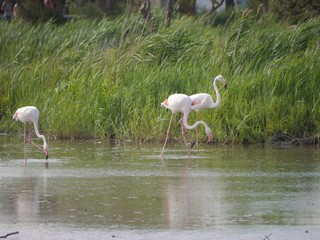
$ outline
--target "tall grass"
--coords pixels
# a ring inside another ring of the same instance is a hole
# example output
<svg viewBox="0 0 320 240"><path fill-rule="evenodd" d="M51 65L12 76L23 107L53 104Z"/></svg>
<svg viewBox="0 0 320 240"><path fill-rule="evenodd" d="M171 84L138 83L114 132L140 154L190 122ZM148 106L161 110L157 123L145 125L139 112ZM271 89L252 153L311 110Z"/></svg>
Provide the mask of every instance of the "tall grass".
<svg viewBox="0 0 320 240"><path fill-rule="evenodd" d="M184 18L176 19L171 28L164 28L160 25L157 33L152 33L139 17L133 16L128 19L119 18L111 20L107 19L101 21L79 20L69 22L62 26L56 26L51 23L36 26L12 21L12 24L0 23L0 82L0 102L1 132L14 132L17 128L10 118L18 106L36 105L41 111L40 127L50 137L65 138L88 138L124 140L160 141L164 139L170 113L159 106L169 95L178 92L190 95L199 92L213 93L212 80L218 74L224 75L230 84L225 92L218 85L222 95L222 104L218 109L200 111L200 118L206 121L212 129L217 142L265 142L275 133L280 132L296 137L313 136L320 133L319 83L320 69L320 18L298 25L294 28L270 21L269 17L258 18L253 14L238 18L227 27L221 26L214 27L194 18ZM194 122L195 116L191 113L189 122ZM174 131L179 131L179 127L175 125Z"/></svg>

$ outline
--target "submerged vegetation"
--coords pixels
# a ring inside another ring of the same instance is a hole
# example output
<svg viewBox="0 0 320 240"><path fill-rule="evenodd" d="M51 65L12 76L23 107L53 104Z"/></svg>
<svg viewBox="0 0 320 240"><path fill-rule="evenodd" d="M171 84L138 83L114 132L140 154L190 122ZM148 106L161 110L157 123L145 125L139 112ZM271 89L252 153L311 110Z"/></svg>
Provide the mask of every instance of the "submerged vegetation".
<svg viewBox="0 0 320 240"><path fill-rule="evenodd" d="M135 16L125 19L121 17L99 21L78 19L59 26L50 23L35 25L30 25L13 21L10 25L0 21L0 117L1 121L0 132L16 132L18 127L12 120L12 115L18 107L33 105L38 107L41 113L40 120L40 129L50 137L59 138L87 138L144 141L164 141L170 113L159 105L172 93L184 93L188 95L200 92L211 93L215 99L212 82L215 76L222 74L227 80L229 85L227 90L223 90L221 85L218 86L222 95L222 103L219 108L200 111L200 116L212 129L216 142L251 143L266 142L280 134L296 139L318 136L320 132L320 18L315 19L293 26L277 23L268 15L258 17L250 12L225 25L214 26L199 19L183 17L175 20L170 28L159 25L157 32L152 32L141 18ZM195 122L195 113L190 113L189 123ZM173 130L178 132L180 127L176 124ZM201 134L205 140L204 130L200 128ZM176 116L177 123L180 116Z"/></svg>

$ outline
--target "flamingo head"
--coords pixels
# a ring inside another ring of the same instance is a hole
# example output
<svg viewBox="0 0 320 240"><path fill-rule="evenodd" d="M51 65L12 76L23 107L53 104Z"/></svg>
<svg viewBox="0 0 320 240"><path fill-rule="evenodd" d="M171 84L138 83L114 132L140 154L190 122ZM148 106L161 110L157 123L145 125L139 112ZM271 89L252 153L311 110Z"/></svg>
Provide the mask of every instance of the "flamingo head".
<svg viewBox="0 0 320 240"><path fill-rule="evenodd" d="M16 113L13 115L13 120L16 120L17 122L18 118L18 112L14 112Z"/></svg>
<svg viewBox="0 0 320 240"><path fill-rule="evenodd" d="M167 108L168 106L168 99L165 100L165 101L161 103L161 107Z"/></svg>
<svg viewBox="0 0 320 240"><path fill-rule="evenodd" d="M222 83L223 83L224 88L226 89L228 84L226 80L222 75L219 75L214 79L220 81Z"/></svg>
<svg viewBox="0 0 320 240"><path fill-rule="evenodd" d="M43 153L45 154L46 160L49 158L48 151L48 146L45 142L44 147Z"/></svg>
<svg viewBox="0 0 320 240"><path fill-rule="evenodd" d="M206 135L208 136L208 140L207 143L212 143L213 141L213 136L212 132L210 128L207 128L206 131Z"/></svg>
<svg viewBox="0 0 320 240"><path fill-rule="evenodd" d="M228 84L226 80L224 83L224 88L227 89L227 86Z"/></svg>

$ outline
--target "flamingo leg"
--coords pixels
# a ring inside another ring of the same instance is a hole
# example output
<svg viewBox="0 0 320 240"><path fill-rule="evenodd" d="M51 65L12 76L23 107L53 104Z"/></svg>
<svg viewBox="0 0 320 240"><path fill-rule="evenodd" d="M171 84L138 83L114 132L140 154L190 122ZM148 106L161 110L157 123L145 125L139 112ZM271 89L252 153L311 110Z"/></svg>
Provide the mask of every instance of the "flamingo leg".
<svg viewBox="0 0 320 240"><path fill-rule="evenodd" d="M27 139L26 133L27 135L26 130L26 123L24 123L24 146L25 160L25 164L27 160L27 156L26 151L27 153L26 148L27 141L26 137Z"/></svg>
<svg viewBox="0 0 320 240"><path fill-rule="evenodd" d="M196 132L196 143L197 149L199 152L199 137L198 128L197 126L195 130ZM196 112L196 123L198 120L198 112Z"/></svg>
<svg viewBox="0 0 320 240"><path fill-rule="evenodd" d="M27 138L26 140L26 137L27 133L26 132L26 122L24 125L24 145L26 149Z"/></svg>
<svg viewBox="0 0 320 240"><path fill-rule="evenodd" d="M183 123L182 119L181 118L180 123L182 127L182 135L184 140L184 144L185 144L187 151L189 159L190 157L190 152L187 144L186 137L186 131L184 126ZM182 117L183 119L183 115L182 113Z"/></svg>
<svg viewBox="0 0 320 240"><path fill-rule="evenodd" d="M193 137L190 133L191 143L188 145L190 145L190 149L193 148L196 142L193 138ZM180 124L185 128L183 129L187 129L183 126L183 120L182 117L179 121L179 125ZM186 135L187 137L188 132L189 131L185 130Z"/></svg>
<svg viewBox="0 0 320 240"><path fill-rule="evenodd" d="M170 134L170 128L172 123L173 115L175 114L172 113L169 124L169 128L168 126L166 137L162 151L160 157L161 155L161 159L163 157L163 153L167 142Z"/></svg>
<svg viewBox="0 0 320 240"><path fill-rule="evenodd" d="M32 142L31 137L31 126L30 124L29 129L28 142L32 143L30 142Z"/></svg>
<svg viewBox="0 0 320 240"><path fill-rule="evenodd" d="M30 123L29 138L28 140L29 142L30 143L36 147L42 152L44 152L44 150L38 145L33 142L31 138L32 124Z"/></svg>

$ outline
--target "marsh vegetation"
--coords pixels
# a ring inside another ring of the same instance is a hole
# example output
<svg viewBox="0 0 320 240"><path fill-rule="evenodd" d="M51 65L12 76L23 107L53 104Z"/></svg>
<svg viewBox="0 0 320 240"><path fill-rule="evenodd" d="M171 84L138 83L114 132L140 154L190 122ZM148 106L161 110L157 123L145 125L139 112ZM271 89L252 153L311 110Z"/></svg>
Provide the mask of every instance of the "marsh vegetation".
<svg viewBox="0 0 320 240"><path fill-rule="evenodd" d="M48 136L56 138L91 138L121 141L127 140L140 141L164 141L170 113L159 106L172 93L184 93L188 95L200 92L213 93L212 80L221 73L229 82L228 90L223 91L221 85L222 103L218 109L201 111L200 118L211 126L216 143L266 142L279 133L295 139L317 136L320 132L319 82L320 70L320 19L316 18L294 26L278 22L270 15L259 16L253 12L238 14L222 25L194 17L181 17L174 20L168 29L160 21L156 21L158 30L154 33L141 17L133 14L129 17L106 18L100 21L87 19L75 19L62 25L57 25L51 22L33 25L14 21L10 24L0 23L1 60L0 71L0 115L1 119L0 132L17 132L17 127L12 121L12 115L19 106L36 105L41 110L40 125ZM190 114L190 122L195 121L195 114ZM176 126L175 131L181 131ZM203 133L202 140L206 137Z"/></svg>

